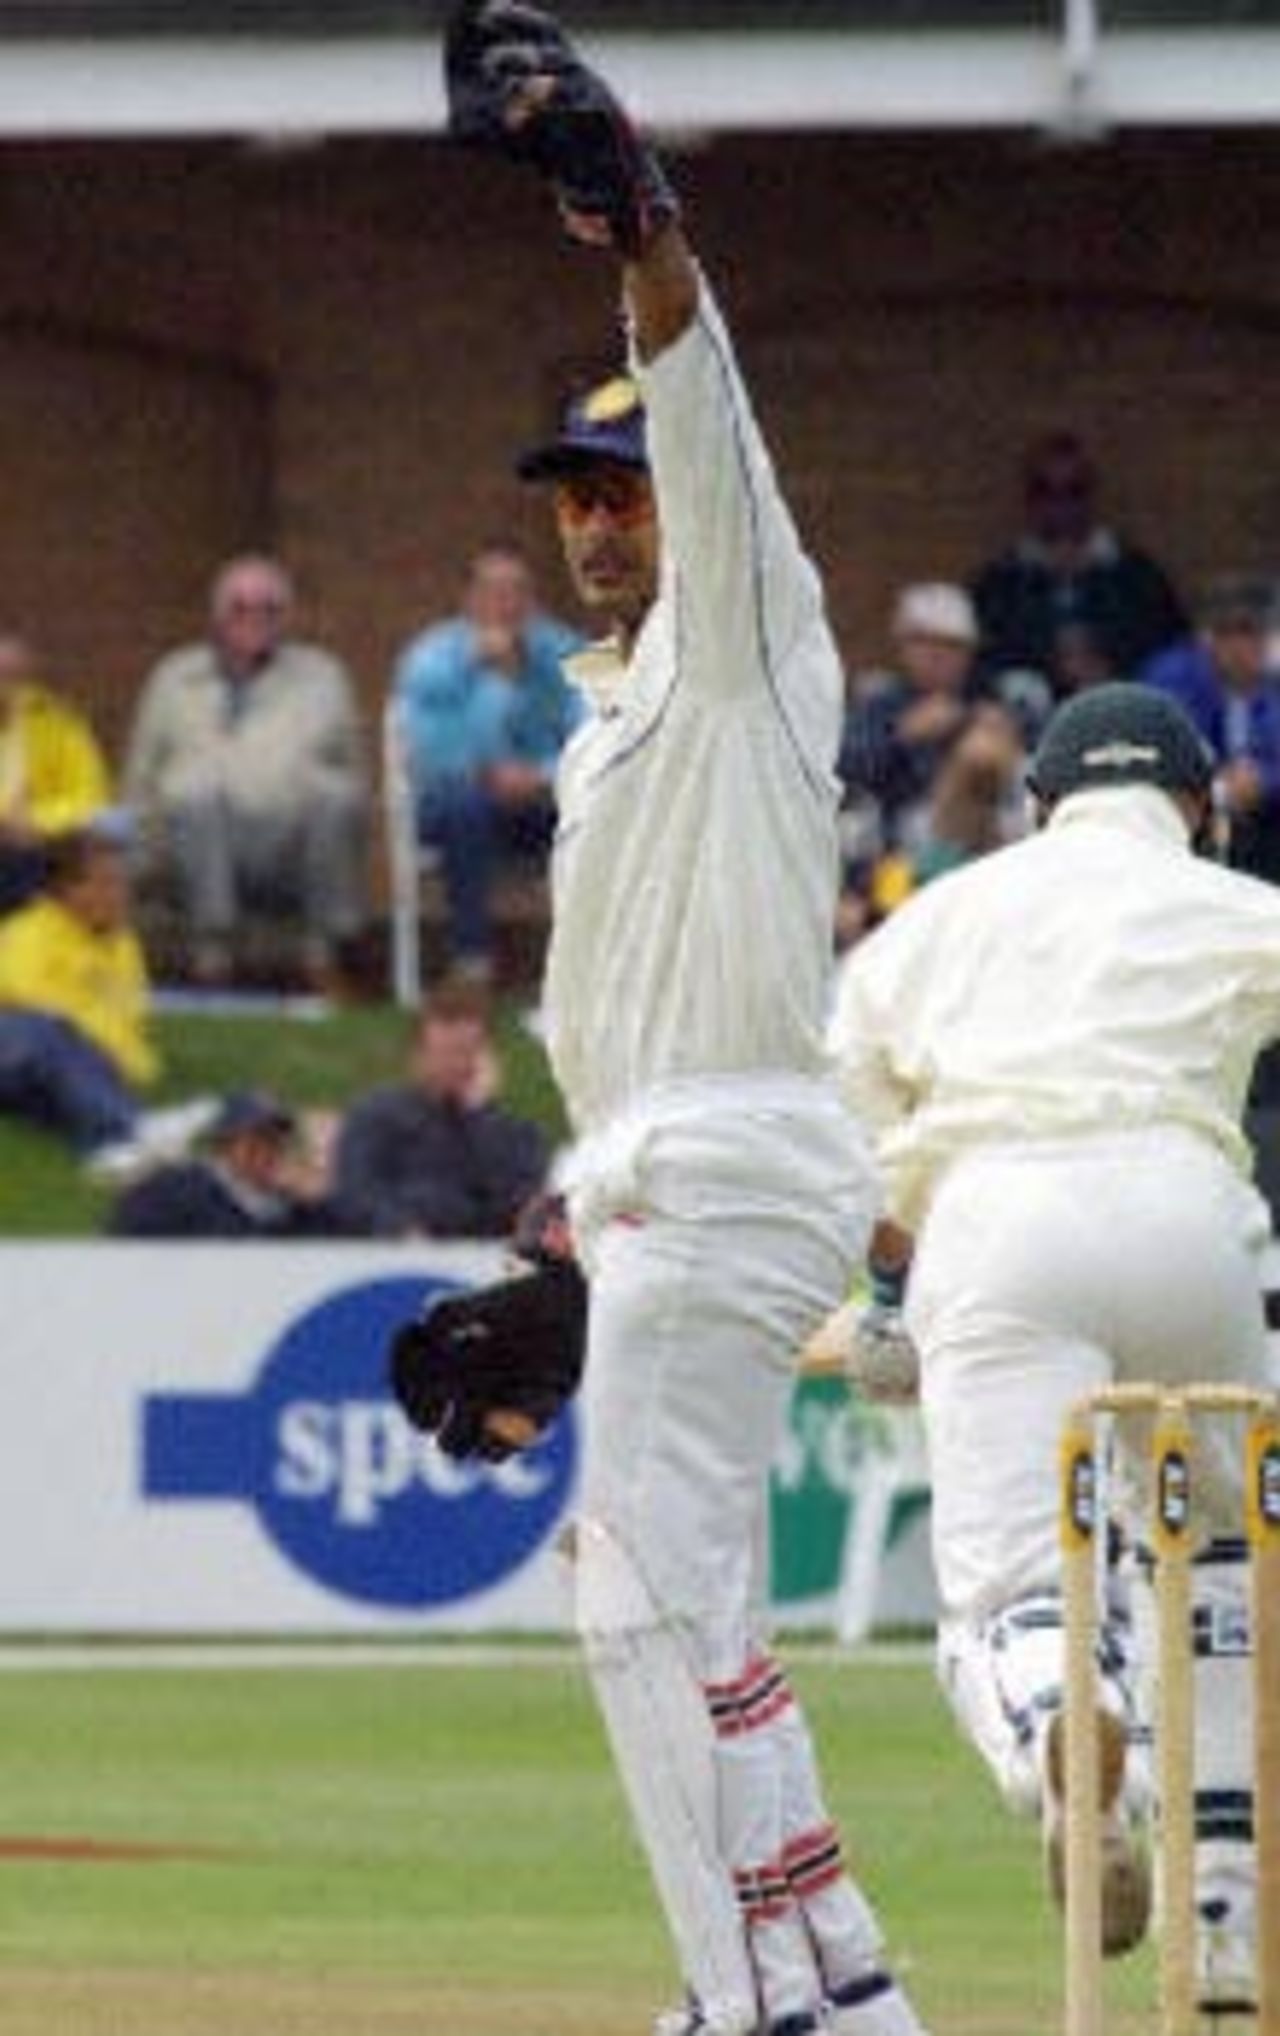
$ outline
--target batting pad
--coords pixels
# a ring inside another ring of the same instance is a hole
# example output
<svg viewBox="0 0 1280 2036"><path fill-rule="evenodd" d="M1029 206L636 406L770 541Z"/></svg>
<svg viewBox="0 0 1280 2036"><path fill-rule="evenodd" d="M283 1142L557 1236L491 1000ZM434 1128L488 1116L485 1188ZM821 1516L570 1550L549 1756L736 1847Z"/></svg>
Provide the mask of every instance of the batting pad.
<svg viewBox="0 0 1280 2036"><path fill-rule="evenodd" d="M1195 1559L1192 1584L1194 1633L1196 1825L1199 1863L1218 1866L1231 1861L1233 1852L1242 1866L1251 1857L1253 1834L1253 1745L1252 1631L1247 1547L1241 1540L1213 1540Z"/></svg>
<svg viewBox="0 0 1280 2036"><path fill-rule="evenodd" d="M960 1727L990 1768L1009 1807L1018 1815L1039 1816L1043 1790L1042 1755L1048 1723L1062 1705L1064 1661L1063 1615L1060 1595L1048 1590L1028 1594L982 1622L950 1621L941 1632L938 1652L939 1676ZM1098 1659L1101 1703L1128 1723L1132 1708L1124 1654L1104 1632L1099 1639Z"/></svg>
<svg viewBox="0 0 1280 2036"><path fill-rule="evenodd" d="M664 1617L630 1555L602 1522L580 1520L576 1540L575 1616L588 1668L629 1805L650 1866L685 1979L719 2036L751 2036L758 2023L757 1992L733 1881L719 1850L717 1784L712 1728L703 1695L676 1630Z"/></svg>

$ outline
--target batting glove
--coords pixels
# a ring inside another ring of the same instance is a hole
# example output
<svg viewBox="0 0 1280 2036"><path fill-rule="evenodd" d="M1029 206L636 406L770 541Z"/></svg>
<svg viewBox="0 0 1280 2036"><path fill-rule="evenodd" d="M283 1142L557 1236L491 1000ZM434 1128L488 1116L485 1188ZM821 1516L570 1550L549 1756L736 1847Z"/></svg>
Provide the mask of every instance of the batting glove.
<svg viewBox="0 0 1280 2036"><path fill-rule="evenodd" d="M464 0L451 17L445 40L445 75L450 131L459 139L531 165L554 186L568 230L578 240L637 258L664 225L679 217L679 205L655 154L640 138L605 82L584 63L552 15L524 0Z"/></svg>
<svg viewBox="0 0 1280 2036"><path fill-rule="evenodd" d="M920 1378L919 1353L905 1325L903 1310L907 1270L872 1266L868 1272L870 1299L854 1316L845 1367L850 1382L866 1399L888 1404L908 1404L918 1399Z"/></svg>

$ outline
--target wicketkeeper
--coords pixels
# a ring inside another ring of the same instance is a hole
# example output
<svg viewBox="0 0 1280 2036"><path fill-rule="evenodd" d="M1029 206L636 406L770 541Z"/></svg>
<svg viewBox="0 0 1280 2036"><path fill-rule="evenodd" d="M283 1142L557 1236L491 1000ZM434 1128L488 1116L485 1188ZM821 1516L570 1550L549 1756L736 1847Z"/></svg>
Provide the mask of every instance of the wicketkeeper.
<svg viewBox="0 0 1280 2036"><path fill-rule="evenodd" d="M834 1033L849 1101L879 1129L893 1216L917 1237L905 1322L919 1350L932 1483L934 1557L944 1614L939 1661L954 1711L1014 1806L1042 1816L1051 1880L1061 1893L1062 1622L1058 1533L1058 1443L1069 1408L1112 1380L1265 1382L1265 1343L1259 1254L1269 1228L1239 1124L1257 1050L1280 1033L1280 892L1192 853L1210 837L1213 764L1193 726L1169 699L1135 683L1092 688L1058 710L1033 762L1042 831L929 887L854 951L843 971ZM1199 1990L1206 2010L1246 2009L1254 1997L1251 1690L1238 1448L1206 1434L1196 1484L1208 1494L1194 1579L1197 1695L1196 1795ZM1113 1618L1102 1650L1106 1807L1103 1895L1104 1948L1122 1953L1143 1936L1151 1903L1142 1827L1149 1806L1139 1682L1149 1647L1149 1596L1135 1574L1136 1634ZM1129 1504L1133 1535L1145 1532L1146 1506Z"/></svg>
<svg viewBox="0 0 1280 2036"><path fill-rule="evenodd" d="M551 1056L579 1138L567 1194L577 1252L589 1279L581 1513L576 1535L576 1612L590 1673L678 1955L689 1998L658 2023L664 2036L916 2036L919 2023L887 1969L877 1922L845 1869L794 1690L762 1637L768 1470L788 1409L791 1355L845 1291L877 1198L867 1155L823 1071L821 1032L832 944L842 678L816 575L802 552L745 394L725 327L693 260L662 168L548 14L507 0L459 8L447 42L454 131L545 176L573 234L621 263L631 346L629 367L569 405L557 436L521 461L523 477L548 488L576 590L610 635L570 668L592 710L562 759L546 1001Z"/></svg>

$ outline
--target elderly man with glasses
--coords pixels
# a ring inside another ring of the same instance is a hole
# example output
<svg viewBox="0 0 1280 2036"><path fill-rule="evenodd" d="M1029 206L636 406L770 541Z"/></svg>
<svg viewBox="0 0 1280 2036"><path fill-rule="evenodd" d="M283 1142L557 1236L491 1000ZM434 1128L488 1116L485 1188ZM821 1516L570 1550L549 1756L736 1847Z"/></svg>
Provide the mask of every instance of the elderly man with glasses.
<svg viewBox="0 0 1280 2036"><path fill-rule="evenodd" d="M308 987L325 992L335 986L344 952L363 928L366 909L366 847L369 797L360 724L350 678L332 653L292 637L293 589L287 572L272 558L245 555L225 563L212 582L207 637L164 656L146 681L130 740L124 793L138 820L143 863L162 865L192 942L191 975L212 987L233 980L245 907L259 906L296 917L302 934L301 971Z"/></svg>

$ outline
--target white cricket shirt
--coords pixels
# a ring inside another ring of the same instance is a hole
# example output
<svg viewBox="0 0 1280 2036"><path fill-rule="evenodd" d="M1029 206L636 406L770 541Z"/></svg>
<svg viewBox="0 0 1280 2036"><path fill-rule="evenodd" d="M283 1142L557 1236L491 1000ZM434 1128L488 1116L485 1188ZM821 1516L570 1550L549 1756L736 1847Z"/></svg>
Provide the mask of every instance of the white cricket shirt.
<svg viewBox="0 0 1280 2036"><path fill-rule="evenodd" d="M852 952L842 969L830 1037L846 1101L877 1134L892 1210L908 1227L917 1227L941 1171L966 1149L1162 1124L1184 1127L1207 1138L1247 1175L1250 1161L1240 1122L1256 1051L1280 1032L1280 890L1192 855L1180 813L1170 798L1149 787L1084 791L1061 802L1044 831L944 877L917 895Z"/></svg>
<svg viewBox="0 0 1280 2036"><path fill-rule="evenodd" d="M553 924L544 995L552 1063L576 1130L588 1134L662 1085L705 1076L820 1073L837 877L835 766L843 701L842 675L815 572L802 552L737 371L724 326L705 291L696 320L674 345L637 371L644 393L663 548L659 594L627 662L600 646L566 667L588 694L593 709L562 755L557 786L560 819L552 864Z"/></svg>

